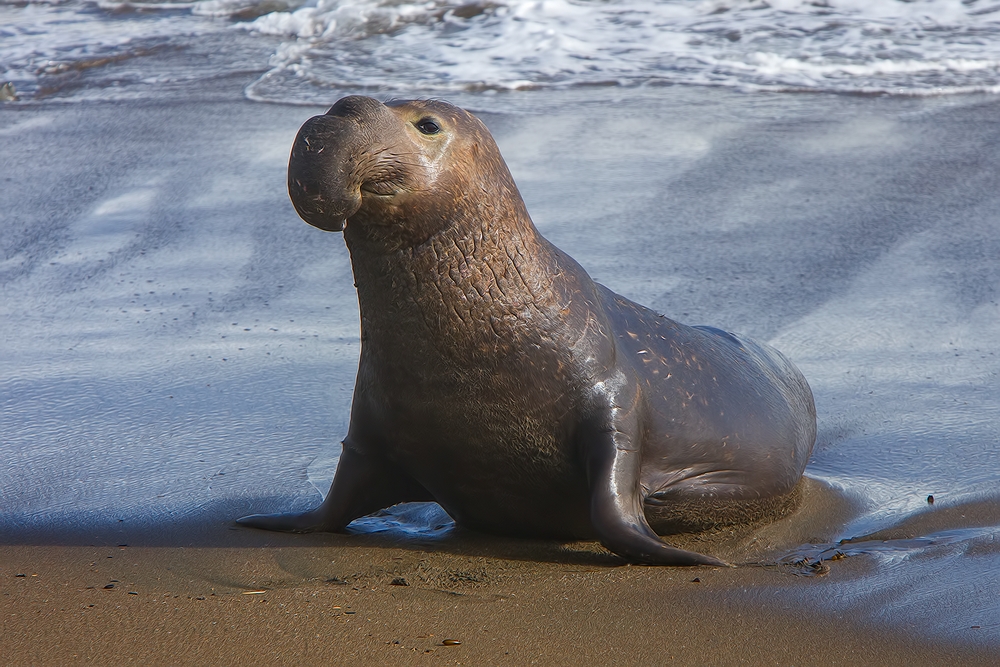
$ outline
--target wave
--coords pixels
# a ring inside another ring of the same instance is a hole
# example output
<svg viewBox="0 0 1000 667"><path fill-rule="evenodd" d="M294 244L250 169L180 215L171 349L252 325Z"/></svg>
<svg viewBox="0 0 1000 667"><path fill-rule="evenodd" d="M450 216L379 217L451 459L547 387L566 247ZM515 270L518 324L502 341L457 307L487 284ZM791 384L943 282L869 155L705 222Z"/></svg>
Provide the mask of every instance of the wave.
<svg viewBox="0 0 1000 667"><path fill-rule="evenodd" d="M985 91L1000 92L1000 4L953 0L848 0L808 1L800 0L675 2L640 0L610 3L598 0L479 0L464 4L449 2L401 2L397 0L316 0L292 10L269 13L244 26L248 31L287 38L272 59L272 69L250 90L268 96L274 91L364 87L396 92L512 90L589 85L686 84L728 86L750 90L915 94L919 95ZM210 0L213 11L221 11L231 0Z"/></svg>
<svg viewBox="0 0 1000 667"><path fill-rule="evenodd" d="M255 63L264 74L246 90L250 99L315 103L329 101L333 91L354 90L423 95L561 88L599 85L626 86L690 84L770 91L926 95L1000 91L1000 2L994 0L552 0L208 0L185 2L118 2L111 0L0 0L0 59L4 80L35 85L54 64L70 70L75 59L113 62L117 51L142 52L149 40L186 40L186 44L220 40L221 53L234 30L268 45L269 61Z"/></svg>

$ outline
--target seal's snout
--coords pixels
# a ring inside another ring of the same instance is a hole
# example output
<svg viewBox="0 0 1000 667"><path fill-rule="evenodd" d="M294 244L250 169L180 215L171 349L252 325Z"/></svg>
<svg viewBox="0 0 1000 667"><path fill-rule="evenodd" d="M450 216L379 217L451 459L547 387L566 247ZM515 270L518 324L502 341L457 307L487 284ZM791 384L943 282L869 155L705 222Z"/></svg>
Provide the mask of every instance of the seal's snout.
<svg viewBox="0 0 1000 667"><path fill-rule="evenodd" d="M379 101L369 97L355 95L345 97L337 101L328 111L326 115L330 116L350 118L372 118L377 117L387 112L386 107Z"/></svg>
<svg viewBox="0 0 1000 667"><path fill-rule="evenodd" d="M327 231L343 231L347 220L358 211L362 204L362 190L379 195L391 195L398 186L399 173L389 165L379 165L375 158L380 149L372 143L375 137L391 136L399 131L397 119L387 107L377 100L361 96L348 96L338 101L326 114L308 119L299 131L291 152L288 171L289 195L298 214L309 224Z"/></svg>
<svg viewBox="0 0 1000 667"><path fill-rule="evenodd" d="M288 183L289 195L297 212L307 223L327 231L340 231L344 229L346 219L355 213L361 205L360 185L353 173L359 141L358 123L340 117L325 115L311 118L300 129L292 148L288 170Z"/></svg>

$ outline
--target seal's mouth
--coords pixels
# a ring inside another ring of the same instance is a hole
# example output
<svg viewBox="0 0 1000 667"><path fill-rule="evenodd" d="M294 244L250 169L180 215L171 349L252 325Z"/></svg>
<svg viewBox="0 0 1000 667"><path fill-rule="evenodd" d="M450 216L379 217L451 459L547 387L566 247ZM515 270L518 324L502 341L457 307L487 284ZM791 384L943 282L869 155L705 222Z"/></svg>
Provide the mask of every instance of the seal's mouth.
<svg viewBox="0 0 1000 667"><path fill-rule="evenodd" d="M335 220L324 219L320 222L316 222L307 220L311 225L324 231L333 232L342 232L346 229L347 223L347 219Z"/></svg>
<svg viewBox="0 0 1000 667"><path fill-rule="evenodd" d="M380 198L388 198L399 194L402 189L402 185L397 181L390 181L382 181L366 182L361 185L360 189L364 195L373 195Z"/></svg>

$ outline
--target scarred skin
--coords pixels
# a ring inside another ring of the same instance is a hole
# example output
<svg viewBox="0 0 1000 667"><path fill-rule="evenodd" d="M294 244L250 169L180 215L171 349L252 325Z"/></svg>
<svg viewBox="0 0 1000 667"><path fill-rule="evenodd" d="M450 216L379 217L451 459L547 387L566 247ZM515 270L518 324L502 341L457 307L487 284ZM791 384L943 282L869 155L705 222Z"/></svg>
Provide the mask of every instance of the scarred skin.
<svg viewBox="0 0 1000 667"><path fill-rule="evenodd" d="M608 549L631 561L667 565L724 564L714 557L669 547L650 527L714 521L734 507L781 507L799 481L816 437L815 412L811 391L799 371L773 348L711 328L683 326L594 283L582 267L537 232L495 143L484 125L468 112L438 101L381 102L353 95L302 125L289 161L289 193L298 213L312 226L343 233L350 252L361 312L362 346L349 429L331 491L318 509L299 514L252 515L239 520L244 525L291 532L340 531L356 518L400 502L436 500L460 525L495 533L561 539L599 539Z"/></svg>

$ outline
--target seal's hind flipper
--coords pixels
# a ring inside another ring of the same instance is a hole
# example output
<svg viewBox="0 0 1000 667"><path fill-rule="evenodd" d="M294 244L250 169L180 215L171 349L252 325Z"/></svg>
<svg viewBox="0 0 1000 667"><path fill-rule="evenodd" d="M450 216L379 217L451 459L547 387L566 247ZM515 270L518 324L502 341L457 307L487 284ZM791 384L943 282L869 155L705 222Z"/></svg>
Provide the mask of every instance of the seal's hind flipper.
<svg viewBox="0 0 1000 667"><path fill-rule="evenodd" d="M638 442L637 397L621 396L630 389L626 385L618 391L599 398L606 405L597 411L596 418L582 425L579 434L581 447L586 462L591 504L591 519L594 529L603 545L616 554L632 562L662 565L686 566L697 565L728 566L725 562L713 557L672 547L664 543L649 526L644 515L643 502L639 482L641 455ZM605 387L613 383L603 383Z"/></svg>

